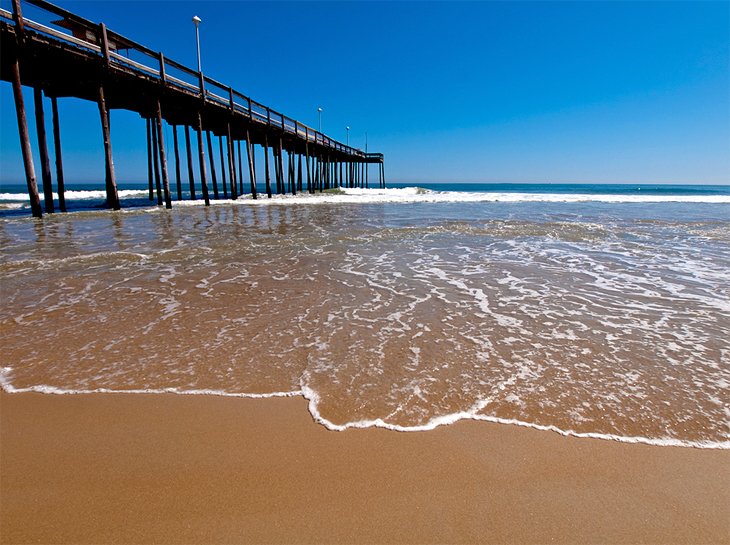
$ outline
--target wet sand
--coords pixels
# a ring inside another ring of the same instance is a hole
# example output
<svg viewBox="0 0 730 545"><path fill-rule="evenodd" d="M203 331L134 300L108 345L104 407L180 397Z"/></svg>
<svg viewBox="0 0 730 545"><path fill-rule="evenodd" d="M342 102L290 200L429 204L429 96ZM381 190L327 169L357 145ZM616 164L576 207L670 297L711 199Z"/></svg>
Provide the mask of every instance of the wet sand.
<svg viewBox="0 0 730 545"><path fill-rule="evenodd" d="M377 429L330 432L312 421L303 399L245 399L199 396L102 394L60 396L0 393L0 534L2 543L585 543L730 543L730 451L651 446L572 438L520 427L465 421L428 432L400 433Z"/></svg>

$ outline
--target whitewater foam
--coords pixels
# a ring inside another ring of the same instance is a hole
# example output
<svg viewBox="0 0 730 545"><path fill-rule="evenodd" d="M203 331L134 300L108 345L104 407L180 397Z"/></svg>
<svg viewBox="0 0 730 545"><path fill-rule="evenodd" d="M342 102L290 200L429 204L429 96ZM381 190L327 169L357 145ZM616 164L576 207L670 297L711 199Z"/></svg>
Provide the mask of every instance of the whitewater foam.
<svg viewBox="0 0 730 545"><path fill-rule="evenodd" d="M159 394L219 396L226 397L260 399L301 396L308 401L308 409L314 421L331 431L339 432L351 429L381 428L404 433L430 431L442 426L451 425L463 420L481 421L506 425L515 425L542 431L551 431L567 437L587 438L664 447L681 447L730 450L730 441L685 441L669 438L653 438L564 430L552 425L543 425L517 420L479 414L489 403L490 399L478 401L470 410L434 417L422 425L406 426L391 424L381 418L346 422L338 425L324 417L319 411L320 397L318 393L303 383L300 390L281 392L255 393L231 392L209 389L186 389L172 388L150 389L111 389L105 388L87 389L65 389L47 385L38 385L22 388L15 388L9 379L13 368L0 366L0 387L8 394L35 393L55 395L123 394L131 395L138 394L154 395Z"/></svg>

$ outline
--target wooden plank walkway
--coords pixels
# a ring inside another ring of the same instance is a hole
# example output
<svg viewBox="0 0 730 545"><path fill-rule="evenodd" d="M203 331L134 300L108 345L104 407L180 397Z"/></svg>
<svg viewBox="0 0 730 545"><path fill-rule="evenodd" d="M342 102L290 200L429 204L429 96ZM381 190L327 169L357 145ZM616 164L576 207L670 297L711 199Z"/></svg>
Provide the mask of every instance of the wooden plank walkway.
<svg viewBox="0 0 730 545"><path fill-rule="evenodd" d="M163 121L173 128L176 198L182 199L180 155L178 148L178 126L184 129L190 198L197 199L190 131L194 130L197 140L200 196L209 204L209 178L213 186L213 198L235 198L245 193L241 142L245 149L249 192L257 199L254 145L264 149L267 197L272 197L269 157L273 160L276 193L323 190L338 187L369 187L367 164L378 164L378 185L385 188L384 157L378 153L367 153L339 142L203 74L108 29L43 0L26 0L22 3L50 21L46 24L24 17L20 0L12 0L13 12L0 9L0 79L12 82L25 170L32 213L39 218L42 214L22 92L22 85L33 87L45 208L46 213L54 212L50 163L43 120L43 96L51 97L57 190L60 210L65 211L63 168L57 98L74 97L96 102L99 109L105 155L107 205L113 209L120 209L114 166L109 118L111 109L123 109L136 112L147 120L147 137L149 198L168 208L172 206L170 171L165 151ZM220 160L217 167L211 135L218 138ZM220 192L217 172L221 175Z"/></svg>

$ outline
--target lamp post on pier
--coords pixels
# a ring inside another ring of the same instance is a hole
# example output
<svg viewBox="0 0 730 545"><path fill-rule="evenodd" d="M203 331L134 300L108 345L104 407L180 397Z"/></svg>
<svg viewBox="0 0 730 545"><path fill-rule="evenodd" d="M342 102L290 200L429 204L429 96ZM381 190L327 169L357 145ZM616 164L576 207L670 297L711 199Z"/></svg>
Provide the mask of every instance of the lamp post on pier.
<svg viewBox="0 0 730 545"><path fill-rule="evenodd" d="M199 24L203 21L196 15L192 17L192 22L195 24L196 34L197 56L198 70L199 74L201 71L201 56L200 51L199 28Z"/></svg>
<svg viewBox="0 0 730 545"><path fill-rule="evenodd" d="M350 127L348 126L346 126L347 135L346 140L348 148L349 146L349 135Z"/></svg>
<svg viewBox="0 0 730 545"><path fill-rule="evenodd" d="M322 124L321 117L323 109L320 107L319 106L317 110L318 112L319 131L321 134L322 130Z"/></svg>

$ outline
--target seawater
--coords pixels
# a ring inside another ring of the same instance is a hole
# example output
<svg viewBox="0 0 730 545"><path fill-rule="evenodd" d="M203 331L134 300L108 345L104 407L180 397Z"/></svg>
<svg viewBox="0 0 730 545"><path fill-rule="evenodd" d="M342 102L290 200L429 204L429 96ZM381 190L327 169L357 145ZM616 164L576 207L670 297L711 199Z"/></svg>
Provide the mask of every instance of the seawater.
<svg viewBox="0 0 730 545"><path fill-rule="evenodd" d="M0 285L2 289L0 383L6 392L163 392L241 396L304 395L314 418L332 430L376 426L405 431L425 430L466 418L531 426L565 434L664 445L730 448L730 191L727 186L503 186L443 185L364 190L253 200L175 203L172 212L149 205L144 187L122 190L127 207L119 212L97 211L104 193L68 194L73 213L46 215L42 221L29 218L22 191L5 186L0 197Z"/></svg>

